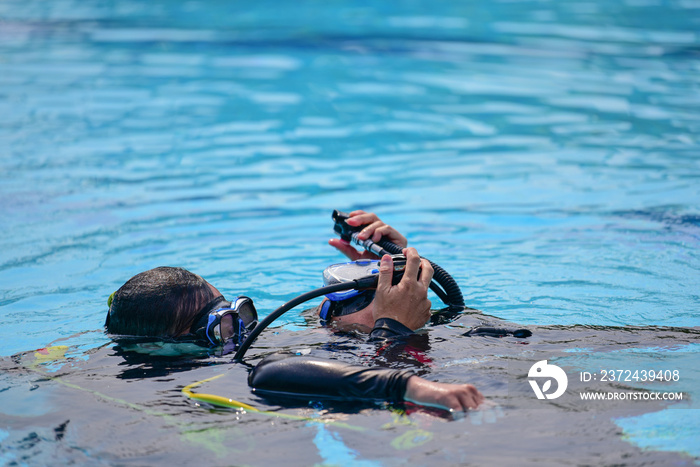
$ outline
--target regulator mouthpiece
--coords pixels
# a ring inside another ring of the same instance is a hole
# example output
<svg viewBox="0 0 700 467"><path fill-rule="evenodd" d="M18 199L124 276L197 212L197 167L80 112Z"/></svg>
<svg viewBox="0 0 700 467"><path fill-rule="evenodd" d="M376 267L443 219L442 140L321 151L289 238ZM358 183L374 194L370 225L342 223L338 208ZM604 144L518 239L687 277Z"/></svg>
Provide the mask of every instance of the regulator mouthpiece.
<svg viewBox="0 0 700 467"><path fill-rule="evenodd" d="M333 210L332 217L334 221L334 231L344 240L349 242L352 239L351 234L362 230L358 227L353 227L347 224L346 220L350 217L347 213L337 210Z"/></svg>

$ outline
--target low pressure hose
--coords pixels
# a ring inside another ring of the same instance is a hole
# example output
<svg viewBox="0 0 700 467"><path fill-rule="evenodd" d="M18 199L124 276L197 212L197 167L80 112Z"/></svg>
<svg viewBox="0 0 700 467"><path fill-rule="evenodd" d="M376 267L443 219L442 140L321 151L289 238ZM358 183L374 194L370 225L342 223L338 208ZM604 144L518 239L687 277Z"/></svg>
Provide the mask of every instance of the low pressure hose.
<svg viewBox="0 0 700 467"><path fill-rule="evenodd" d="M274 321L288 311L300 304L323 295L330 293L353 289L360 290L376 288L378 283L378 273L348 282L330 285L308 292L297 297L284 304L261 321L255 327L236 351L233 360L238 362L242 360L250 346L260 334L264 330ZM370 240L360 241L357 237L358 229L349 225L344 221L350 216L337 210L332 213L335 223L334 230L346 240L352 240L379 256L386 254L401 254L403 249L389 240L383 239L376 243ZM464 301L461 291L455 280L440 266L428 260L434 271L433 280L429 286L441 299L447 305L451 308L465 308ZM443 287L443 291L437 284Z"/></svg>
<svg viewBox="0 0 700 467"><path fill-rule="evenodd" d="M361 290L376 288L378 283L378 273L373 275L362 277L349 282L339 283L319 288L301 295L287 302L278 308L257 324L257 325L246 338L237 350L232 361L240 362L251 345L263 330L265 329L273 322L288 311L300 304L321 296L328 294L352 289Z"/></svg>

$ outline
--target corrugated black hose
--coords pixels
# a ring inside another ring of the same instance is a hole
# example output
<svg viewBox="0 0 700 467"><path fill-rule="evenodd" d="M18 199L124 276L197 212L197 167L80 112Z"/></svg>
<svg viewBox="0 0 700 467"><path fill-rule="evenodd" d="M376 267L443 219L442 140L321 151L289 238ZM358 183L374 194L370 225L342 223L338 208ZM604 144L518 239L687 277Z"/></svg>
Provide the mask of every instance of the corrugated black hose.
<svg viewBox="0 0 700 467"><path fill-rule="evenodd" d="M350 216L345 213L334 209L332 217L335 222L334 229L345 241L352 241L362 247L380 257L384 254L402 254L402 248L386 239L381 239L379 242L375 243L370 240L360 240L357 236L361 228L348 225L346 221ZM464 308L465 304L461 291L458 285L451 275L438 265L428 259L434 270L433 280L429 286L447 306L451 308Z"/></svg>

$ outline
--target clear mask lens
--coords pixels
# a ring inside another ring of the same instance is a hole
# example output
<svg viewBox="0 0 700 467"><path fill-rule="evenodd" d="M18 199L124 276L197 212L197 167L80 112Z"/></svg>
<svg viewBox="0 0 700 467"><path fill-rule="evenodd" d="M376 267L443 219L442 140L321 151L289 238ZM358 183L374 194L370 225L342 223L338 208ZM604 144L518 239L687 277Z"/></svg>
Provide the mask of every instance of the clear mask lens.
<svg viewBox="0 0 700 467"><path fill-rule="evenodd" d="M323 272L323 281L325 286L348 282L374 274L378 273L380 264L378 260L361 260L351 262L334 264L327 267ZM356 290L349 290L347 291L337 292L325 295L332 301L342 301L356 296L360 293Z"/></svg>
<svg viewBox="0 0 700 467"><path fill-rule="evenodd" d="M226 342L231 339L236 335L236 330L237 326L234 325L234 314L232 313L227 313L221 317L221 320L219 326L219 336L217 336L221 342ZM238 321L237 318L235 321Z"/></svg>
<svg viewBox="0 0 700 467"><path fill-rule="evenodd" d="M238 297L227 307L217 309L209 313L205 330L203 330L210 343L214 345L223 345L232 340L237 344L244 338L248 331L252 330L257 324L257 314L254 306L252 300L246 297Z"/></svg>

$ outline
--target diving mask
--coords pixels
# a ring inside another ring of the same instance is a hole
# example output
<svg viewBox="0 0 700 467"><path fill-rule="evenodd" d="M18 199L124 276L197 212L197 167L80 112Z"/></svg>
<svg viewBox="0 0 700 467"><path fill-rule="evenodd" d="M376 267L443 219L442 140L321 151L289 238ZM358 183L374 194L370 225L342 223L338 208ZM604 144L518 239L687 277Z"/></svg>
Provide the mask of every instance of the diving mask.
<svg viewBox="0 0 700 467"><path fill-rule="evenodd" d="M360 291L353 289L350 290L332 293L325 295L329 299L322 303L320 313L319 313L321 320L327 321L334 316L343 316L357 312L367 307L374 300L375 290L364 290ZM379 272L379 260L362 260L344 263L334 264L326 268L323 272L323 278L324 286L333 285L339 283L351 282L356 279L376 274Z"/></svg>
<svg viewBox="0 0 700 467"><path fill-rule="evenodd" d="M201 341L206 342L213 346L222 346L231 343L235 346L239 345L257 324L257 313L252 300L244 296L240 296L229 302L222 297L213 300L199 313L189 333Z"/></svg>

